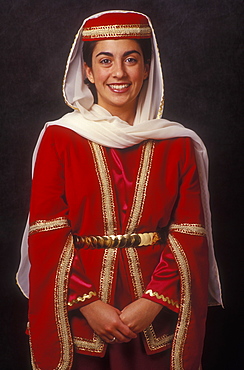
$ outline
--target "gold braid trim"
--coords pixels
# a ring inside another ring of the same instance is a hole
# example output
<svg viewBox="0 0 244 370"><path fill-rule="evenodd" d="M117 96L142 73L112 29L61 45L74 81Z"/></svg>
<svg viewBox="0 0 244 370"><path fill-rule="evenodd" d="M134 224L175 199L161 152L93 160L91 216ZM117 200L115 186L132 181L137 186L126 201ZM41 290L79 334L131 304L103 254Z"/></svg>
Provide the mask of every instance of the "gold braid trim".
<svg viewBox="0 0 244 370"><path fill-rule="evenodd" d="M141 156L140 164L137 176L136 185L130 214L128 222L126 229L126 233L130 234L134 232L135 229L139 223L142 216L142 214L146 197L146 194L152 163L155 146L155 142L149 139L143 146Z"/></svg>
<svg viewBox="0 0 244 370"><path fill-rule="evenodd" d="M102 352L104 347L104 343L100 337L95 333L93 334L93 338L92 340L86 339L79 337L74 337L73 339L75 347L79 350L83 351L87 351L91 352L100 353Z"/></svg>
<svg viewBox="0 0 244 370"><path fill-rule="evenodd" d="M160 299L164 301L162 302L166 302L171 305L177 307L175 308L179 308L179 303L176 301L174 301L168 297L165 297L165 296L161 294L160 296L158 293L159 292L154 292L150 289L151 290L147 290L144 294L147 294L151 296L151 297L155 297L154 296L158 299Z"/></svg>
<svg viewBox="0 0 244 370"><path fill-rule="evenodd" d="M178 232L190 235L200 236L204 236L206 235L206 231L204 227L202 225L198 224L193 224L184 223L180 224L171 224L169 230L172 231Z"/></svg>
<svg viewBox="0 0 244 370"><path fill-rule="evenodd" d="M153 157L155 145L155 142L150 140L143 146L140 164L138 172L135 191L131 211L126 230L127 233L132 233L138 225L142 215L150 173ZM138 252L137 252L136 248L127 248L126 253L133 286L136 299L140 298L145 290ZM165 335L157 337L152 324L143 331L148 347L152 352L165 347L172 341L173 335ZM152 244L158 241L159 235L155 235L151 242Z"/></svg>
<svg viewBox="0 0 244 370"><path fill-rule="evenodd" d="M112 184L106 159L102 146L96 143L89 141L89 144L92 152L95 168L99 183L101 191L102 203L102 208L104 228L104 234L106 235L115 234L116 226L115 206L113 197Z"/></svg>
<svg viewBox="0 0 244 370"><path fill-rule="evenodd" d="M35 370L41 370L37 364L35 359L32 345L31 332L30 333L29 322L28 324L27 327L28 325L29 339L30 353L31 361L32 369Z"/></svg>
<svg viewBox="0 0 244 370"><path fill-rule="evenodd" d="M97 295L98 294L94 291L90 291L88 294L84 294L81 298L81 296L79 296L75 299L71 300L73 301L68 302L68 306L72 307L75 304L80 302L84 302L87 299L93 298L92 297Z"/></svg>
<svg viewBox="0 0 244 370"><path fill-rule="evenodd" d="M181 245L175 237L169 234L168 240L170 248L174 256L178 266L180 276L181 286L181 298L179 314L174 336L171 355L171 370L183 370L183 353L189 325L191 314L191 277L190 270L187 258L185 253Z"/></svg>
<svg viewBox="0 0 244 370"><path fill-rule="evenodd" d="M114 235L116 230L116 221L114 201L111 179L104 152L102 146L89 141L89 143L92 153L96 172L101 192L102 202L102 207L104 230L105 235ZM114 269L117 253L117 249L109 248L104 250L104 252L100 277L100 284L98 296L104 302L109 303L110 301L114 273ZM99 336L94 332L92 340L86 339L79 337L74 337L74 344L77 349L83 351L87 351L101 353L104 349L105 344Z"/></svg>
<svg viewBox="0 0 244 370"><path fill-rule="evenodd" d="M67 370L71 369L73 358L73 347L71 331L69 324L68 314L67 307L68 285L69 273L70 271L74 253L74 248L72 235L70 234L65 245L58 264L54 290L54 297L55 313L56 325L58 333L60 344L60 360L55 370Z"/></svg>
<svg viewBox="0 0 244 370"><path fill-rule="evenodd" d="M50 231L67 227L70 227L69 222L66 217L59 217L54 219L48 220L38 220L32 224L30 226L29 231L29 235L37 233L42 232Z"/></svg>
<svg viewBox="0 0 244 370"><path fill-rule="evenodd" d="M60 345L60 358L58 363L54 370L70 370L72 365L73 357L73 345L71 332L69 324L68 315L66 304L67 297L68 291L68 282L69 274L73 257L74 250L73 241L72 235L70 234L67 239L65 246L60 257L55 280L54 294L55 316L56 326L58 334ZM28 322L29 334L29 338L31 358L31 362L33 370L41 370L38 365L35 358L33 351L31 339L31 333Z"/></svg>
<svg viewBox="0 0 244 370"><path fill-rule="evenodd" d="M171 334L169 335L165 334L159 337L156 337L156 334L153 328L153 327L152 323L145 331L144 329L144 333L149 349L152 351L154 351L165 347L171 343L173 339L174 335L175 334Z"/></svg>
<svg viewBox="0 0 244 370"><path fill-rule="evenodd" d="M152 31L151 33L151 29L148 25L134 24L130 24L126 25L116 25L98 26L83 28L82 33L83 40L90 38L119 37L123 37L127 36L134 37L132 36L139 37L137 36L146 37L151 37Z"/></svg>

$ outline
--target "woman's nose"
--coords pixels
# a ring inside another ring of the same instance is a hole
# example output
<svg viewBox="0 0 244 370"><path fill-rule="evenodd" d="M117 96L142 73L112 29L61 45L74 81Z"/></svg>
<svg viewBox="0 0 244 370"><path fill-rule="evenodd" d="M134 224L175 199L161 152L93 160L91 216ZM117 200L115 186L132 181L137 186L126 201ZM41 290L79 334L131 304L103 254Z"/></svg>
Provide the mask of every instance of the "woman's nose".
<svg viewBox="0 0 244 370"><path fill-rule="evenodd" d="M114 64L112 74L113 72L113 77L120 78L124 77L126 74L125 68L122 62L115 62Z"/></svg>

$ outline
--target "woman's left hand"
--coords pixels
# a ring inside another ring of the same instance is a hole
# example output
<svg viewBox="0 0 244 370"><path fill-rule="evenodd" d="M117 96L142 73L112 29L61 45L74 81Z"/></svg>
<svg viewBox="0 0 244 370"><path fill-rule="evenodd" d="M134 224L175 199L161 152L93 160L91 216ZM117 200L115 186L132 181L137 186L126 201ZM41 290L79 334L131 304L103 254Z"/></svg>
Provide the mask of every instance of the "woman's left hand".
<svg viewBox="0 0 244 370"><path fill-rule="evenodd" d="M144 298L140 298L127 306L123 309L120 315L122 322L128 326L134 333L138 333L142 331L148 327L152 323L154 319L164 306Z"/></svg>

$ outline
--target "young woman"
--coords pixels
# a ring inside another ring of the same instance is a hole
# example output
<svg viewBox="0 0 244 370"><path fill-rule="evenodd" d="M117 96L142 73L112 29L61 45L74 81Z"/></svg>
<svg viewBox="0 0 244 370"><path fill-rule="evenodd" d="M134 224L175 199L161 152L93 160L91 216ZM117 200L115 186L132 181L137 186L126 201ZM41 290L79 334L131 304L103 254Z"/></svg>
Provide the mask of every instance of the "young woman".
<svg viewBox="0 0 244 370"><path fill-rule="evenodd" d="M179 124L162 119L163 97L162 74L154 31L148 17L140 13L124 11L112 11L97 14L85 20L76 37L67 62L63 87L65 102L75 110L56 121L47 123L42 131L35 150L30 217L23 241L23 254L18 276L20 286L29 299L29 330L33 369L59 369L199 369L201 360L207 305L221 303L218 274L212 245L207 183L207 156L203 143L195 133ZM29 245L30 273L27 255L27 232Z"/></svg>

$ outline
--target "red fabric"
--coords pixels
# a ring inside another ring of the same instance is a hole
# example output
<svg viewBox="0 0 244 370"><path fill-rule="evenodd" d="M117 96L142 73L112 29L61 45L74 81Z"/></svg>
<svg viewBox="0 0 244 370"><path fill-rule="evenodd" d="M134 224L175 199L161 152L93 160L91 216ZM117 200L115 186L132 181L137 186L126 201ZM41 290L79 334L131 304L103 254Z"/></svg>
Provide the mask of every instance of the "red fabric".
<svg viewBox="0 0 244 370"><path fill-rule="evenodd" d="M128 343L118 344L109 345L106 355L103 359L91 356L83 355L79 354L75 354L72 370L127 370L131 369L136 370L169 370L170 364L170 349L160 353L149 356L146 353L143 347L143 344L140 337L137 338Z"/></svg>
<svg viewBox="0 0 244 370"><path fill-rule="evenodd" d="M84 26L84 28L97 27L102 26L123 25L135 25L137 24L148 25L148 23L147 19L144 15L137 13L133 13L127 12L123 13L119 13L113 12L115 13L106 13L97 17L92 18L88 19Z"/></svg>
<svg viewBox="0 0 244 370"><path fill-rule="evenodd" d="M50 220L64 215L70 221L70 227L31 235L29 239L31 264L30 285L30 302L29 317L33 351L39 367L46 370L56 368L60 349L53 306L53 292L58 260L70 232L80 235L104 235L101 203L101 194L90 147L87 140L70 130L56 126L50 126L46 131L38 153L33 182L30 212L30 223L40 220ZM204 224L200 196L200 191L193 147L190 138L176 138L156 142L144 209L138 228L134 232L151 232L166 226L171 222L179 224L184 223ZM192 276L192 310L190 326L187 335L184 353L185 369L196 369L195 365L200 363L207 306L208 259L206 241L204 237L176 234L186 253ZM132 204L136 178L140 162L142 143L127 149L113 149L105 148L105 154L111 176L114 195L116 216L118 221L118 234L124 234ZM180 289L179 274L176 262L167 244L160 244L155 246L141 247L138 251L145 288L178 302L180 301ZM98 294L103 250L82 249L75 252L69 283L69 302L92 291ZM115 275L112 288L111 303L121 308L135 299L134 292L125 250L120 249L115 264ZM73 335L92 340L92 330L76 308L98 299L98 295L70 307L72 312L71 324ZM162 310L155 321L155 330L158 335L168 332L175 323L175 316L171 313L172 319L168 319L167 311ZM162 304L174 312L178 312L177 307L144 293L143 297ZM151 352L144 341L146 352Z"/></svg>

